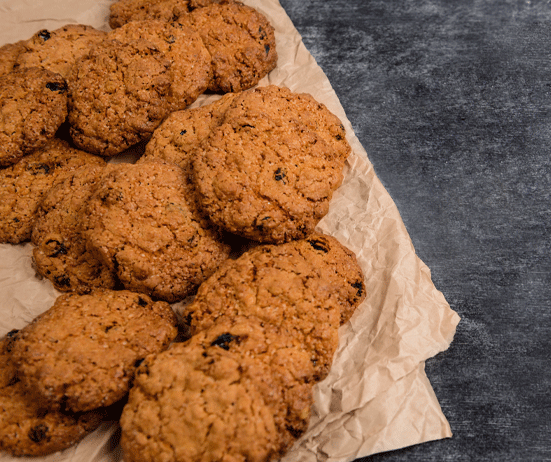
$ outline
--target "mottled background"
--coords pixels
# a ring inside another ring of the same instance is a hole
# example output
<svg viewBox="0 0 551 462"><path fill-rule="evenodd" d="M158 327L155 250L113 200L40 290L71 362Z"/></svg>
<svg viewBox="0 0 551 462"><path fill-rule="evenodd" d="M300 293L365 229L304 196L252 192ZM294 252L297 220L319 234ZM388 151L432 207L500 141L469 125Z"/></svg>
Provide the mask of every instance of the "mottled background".
<svg viewBox="0 0 551 462"><path fill-rule="evenodd" d="M361 461L551 461L551 186L551 2L532 0L280 0L310 51L329 78L378 175L398 207L420 258L430 267L434 283L462 319L450 349L427 361L426 371L455 436L451 438L361 459Z"/></svg>

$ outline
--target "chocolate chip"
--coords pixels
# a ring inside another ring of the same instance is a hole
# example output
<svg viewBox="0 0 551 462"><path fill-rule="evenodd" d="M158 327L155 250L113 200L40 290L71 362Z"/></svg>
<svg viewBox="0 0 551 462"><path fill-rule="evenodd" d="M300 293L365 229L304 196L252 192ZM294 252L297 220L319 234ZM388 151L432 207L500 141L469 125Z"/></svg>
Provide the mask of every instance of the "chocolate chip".
<svg viewBox="0 0 551 462"><path fill-rule="evenodd" d="M40 37L45 41L49 40L51 38L51 34L50 33L47 29L44 29L40 31L36 34Z"/></svg>
<svg viewBox="0 0 551 462"><path fill-rule="evenodd" d="M328 253L330 249L328 249L324 242L323 242L319 240L309 240L308 243L316 250L321 251L325 253Z"/></svg>
<svg viewBox="0 0 551 462"><path fill-rule="evenodd" d="M67 85L63 82L48 82L45 87L52 91L58 91L62 93L63 93L68 90L67 89Z"/></svg>
<svg viewBox="0 0 551 462"><path fill-rule="evenodd" d="M229 350L229 343L239 338L236 336L231 335L233 334L228 333L224 333L215 339L211 344L211 346L218 346L226 350Z"/></svg>
<svg viewBox="0 0 551 462"><path fill-rule="evenodd" d="M30 429L28 433L28 436L33 442L38 443L42 441L46 438L48 431L49 430L47 426L43 424L40 424Z"/></svg>

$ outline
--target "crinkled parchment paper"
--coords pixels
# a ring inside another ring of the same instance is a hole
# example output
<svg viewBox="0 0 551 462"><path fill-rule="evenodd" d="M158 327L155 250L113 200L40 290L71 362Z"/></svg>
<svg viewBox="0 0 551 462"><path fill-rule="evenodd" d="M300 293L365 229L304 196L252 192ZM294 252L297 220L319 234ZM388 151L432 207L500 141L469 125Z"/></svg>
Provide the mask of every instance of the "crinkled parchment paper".
<svg viewBox="0 0 551 462"><path fill-rule="evenodd" d="M424 361L447 348L452 340L459 318L432 283L429 270L417 256L395 205L376 176L367 154L357 138L327 78L304 46L297 31L277 0L244 0L266 15L275 27L279 59L278 66L261 84L271 83L286 86L296 92L309 92L343 120L353 152L345 166L345 181L333 197L329 213L318 226L319 230L334 236L356 253L365 274L368 297L352 318L340 331L340 345L329 377L315 387L315 404L309 429L284 458L285 462L329 461L347 462L366 455L451 436L450 428L424 371ZM0 336L15 328L21 328L37 315L50 307L58 294L47 281L37 279L31 267L31 244L18 246L0 245ZM0 0L0 44L27 38L42 28L55 29L69 23L88 24L107 31L110 0L25 0L17 2ZM121 454L117 444L118 426L114 421L104 425L73 448L35 461L77 461L82 462L121 461ZM202 95L194 106L204 104L214 97ZM0 454L0 460L24 460Z"/></svg>

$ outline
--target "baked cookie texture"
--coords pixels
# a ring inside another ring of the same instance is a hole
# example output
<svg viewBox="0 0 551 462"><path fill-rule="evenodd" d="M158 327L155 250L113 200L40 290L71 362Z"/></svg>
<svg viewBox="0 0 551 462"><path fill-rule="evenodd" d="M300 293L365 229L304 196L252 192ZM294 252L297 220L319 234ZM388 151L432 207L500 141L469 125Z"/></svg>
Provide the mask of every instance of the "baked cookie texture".
<svg viewBox="0 0 551 462"><path fill-rule="evenodd" d="M29 392L48 409L67 409L75 412L86 411L110 405L122 399L128 392L136 367L146 355L166 349L177 333L176 316L168 303L154 302L148 296L127 291L99 290L87 295L67 294L58 297L53 306L19 331L12 353L18 372L18 376Z"/></svg>
<svg viewBox="0 0 551 462"><path fill-rule="evenodd" d="M319 258L313 258L310 251L303 244L294 241L278 245L261 245L248 250L235 260L228 260L206 281L199 288L193 302L185 307L182 316L189 325L192 336L213 326L224 319L239 316L252 316L277 327L281 332L296 339L308 353L315 371L315 379L320 380L326 376L331 366L334 354L338 345L338 330L341 318L341 305L338 293L340 280L332 276L326 265L319 265Z"/></svg>
<svg viewBox="0 0 551 462"><path fill-rule="evenodd" d="M82 413L73 413L50 410L42 407L30 397L27 390L19 379L16 367L11 354L17 338L17 331L13 330L0 340L0 410L0 450L16 456L44 456L68 448L79 441L98 427L102 420L107 417L106 410L100 409Z"/></svg>
<svg viewBox="0 0 551 462"><path fill-rule="evenodd" d="M67 117L67 85L64 78L59 74L40 68L25 68L16 70L0 76L0 168L12 165L29 153L45 145L48 140L54 137L57 130Z"/></svg>
<svg viewBox="0 0 551 462"><path fill-rule="evenodd" d="M15 63L15 67L42 67L62 75L65 79L69 77L72 67L77 59L87 54L92 47L100 46L107 33L88 25L78 24L69 24L52 31L44 29L34 34L30 39L25 42L24 50L19 53Z"/></svg>
<svg viewBox="0 0 551 462"><path fill-rule="evenodd" d="M8 43L0 46L0 76L1 76L10 72L14 69L15 64L20 53L25 50L25 46L26 40L21 40L14 43Z"/></svg>
<svg viewBox="0 0 551 462"><path fill-rule="evenodd" d="M115 40L106 40L101 47L94 48L89 54L77 61L69 78L68 120L72 139L79 148L104 157L110 157L149 137L153 131L162 121L169 111L168 98L171 84L170 71L171 64L153 44L143 40L137 40L132 43L122 43Z"/></svg>
<svg viewBox="0 0 551 462"><path fill-rule="evenodd" d="M178 23L171 23L159 20L145 20L143 21L132 21L119 28L109 32L108 37L124 43L132 43L138 40L146 40L154 46L169 63L168 74L170 82L167 97L170 112L184 108L196 100L207 88L212 76L211 57L199 35L191 29Z"/></svg>
<svg viewBox="0 0 551 462"><path fill-rule="evenodd" d="M150 140L145 147L145 152L138 162L156 158L175 163L186 169L192 159L193 153L210 134L213 129L222 123L225 112L237 94L229 93L214 102L199 107L176 111L170 114L154 132Z"/></svg>
<svg viewBox="0 0 551 462"><path fill-rule="evenodd" d="M58 291L86 293L95 288L115 289L117 285L117 276L88 250L82 232L85 210L88 200L105 172L105 165L86 165L73 171L48 191L40 202L30 241L35 245L33 252L33 261L35 268L39 274L49 279Z"/></svg>
<svg viewBox="0 0 551 462"><path fill-rule="evenodd" d="M206 6L213 3L219 3L224 2L219 0L155 0L151 1L145 0L118 0L110 6L109 26L114 29L120 27L128 22L151 19L157 19L170 22L176 20L181 16L188 13L196 8Z"/></svg>
<svg viewBox="0 0 551 462"><path fill-rule="evenodd" d="M125 460L129 462L139 461L150 462L161 460L168 462L191 462L224 460L260 462L275 459L280 453L281 443L272 407L267 404L255 381L248 374L251 360L216 346L203 345L196 343L176 343L163 353L146 358L137 370L135 382L121 416L121 445Z"/></svg>
<svg viewBox="0 0 551 462"><path fill-rule="evenodd" d="M88 247L116 274L125 288L150 295L172 303L181 300L189 295L229 256L230 246L223 241L220 232L207 221L199 212L186 171L174 164L155 159L150 161L133 164L118 164L110 166L111 170L101 181L88 203L84 236Z"/></svg>
<svg viewBox="0 0 551 462"><path fill-rule="evenodd" d="M209 85L209 90L224 93L241 91L252 87L277 66L277 54L274 28L263 14L253 8L238 2L230 2L210 5L196 9L188 14L179 17L178 22L189 26L199 34L212 57L213 77Z"/></svg>
<svg viewBox="0 0 551 462"><path fill-rule="evenodd" d="M104 165L105 161L99 157L71 147L66 141L55 138L47 143L44 147L26 156L17 163L0 171L0 242L16 244L29 240L37 215L38 205L48 190L74 170L85 165Z"/></svg>

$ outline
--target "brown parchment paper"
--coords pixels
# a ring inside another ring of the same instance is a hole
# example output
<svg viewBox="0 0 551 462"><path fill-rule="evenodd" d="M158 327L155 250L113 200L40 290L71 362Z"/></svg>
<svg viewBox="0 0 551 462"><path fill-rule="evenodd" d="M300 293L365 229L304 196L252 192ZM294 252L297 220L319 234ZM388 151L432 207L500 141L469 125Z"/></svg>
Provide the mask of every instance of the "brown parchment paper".
<svg viewBox="0 0 551 462"><path fill-rule="evenodd" d="M357 138L329 81L303 44L299 34L277 0L243 0L267 16L276 29L278 66L261 84L279 84L298 92L307 92L323 103L343 121L353 151L345 167L345 180L332 199L329 213L320 223L317 229L334 236L356 253L366 277L367 297L349 322L340 329L340 344L329 376L315 387L315 402L309 429L284 458L283 462L347 462L363 456L451 436L451 431L424 370L425 360L446 349L452 341L459 318L432 283L429 270L417 256L395 204L378 179L366 151ZM0 335L23 327L36 316L50 307L58 294L48 281L37 279L31 265L32 245L27 244L16 246L1 244L0 249ZM0 44L27 38L42 28L55 29L69 23L88 24L107 31L110 0L0 0ZM117 443L119 430L116 422L107 422L74 447L47 457L27 459L40 462L106 462L123 460ZM202 105L217 97L202 95L194 106ZM0 461L28 460L0 454Z"/></svg>

